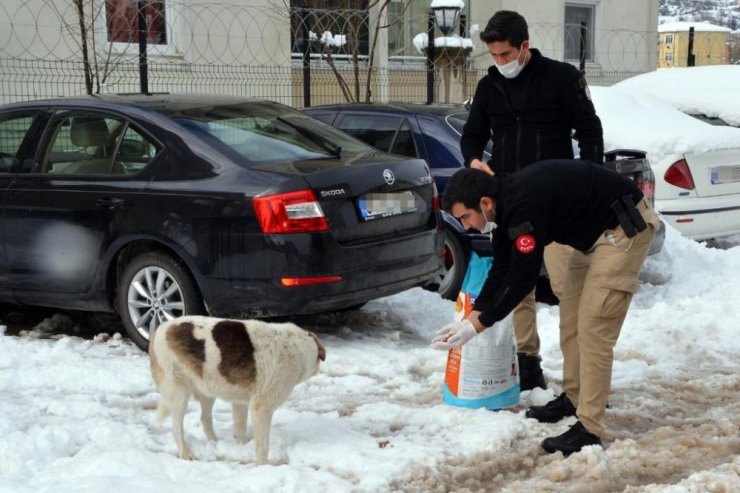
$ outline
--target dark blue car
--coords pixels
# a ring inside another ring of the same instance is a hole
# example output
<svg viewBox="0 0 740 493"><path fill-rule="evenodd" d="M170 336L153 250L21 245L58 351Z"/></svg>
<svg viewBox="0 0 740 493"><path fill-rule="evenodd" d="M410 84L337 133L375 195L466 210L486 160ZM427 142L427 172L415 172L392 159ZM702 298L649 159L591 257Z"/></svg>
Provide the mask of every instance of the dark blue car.
<svg viewBox="0 0 740 493"><path fill-rule="evenodd" d="M444 193L444 188L448 179L464 165L459 145L462 129L468 117L468 110L464 104L438 104L392 103L387 104L365 103L320 106L304 109L305 112L338 128L381 150L410 157L425 159L431 168L440 196ZM433 285L443 298L455 300L462 282L470 252L475 251L481 255L491 255L491 246L488 237L477 232L465 231L457 220L443 212L445 223L445 269L437 283ZM655 180L645 152L629 150L612 150L605 153L605 165L634 180L650 200L654 200ZM543 268L543 276L537 290L538 300L553 303L558 303L549 289L549 283ZM651 255L660 251L664 240L665 228L661 226L651 249ZM489 141L483 160L489 160L493 144ZM574 152L579 151L574 141Z"/></svg>

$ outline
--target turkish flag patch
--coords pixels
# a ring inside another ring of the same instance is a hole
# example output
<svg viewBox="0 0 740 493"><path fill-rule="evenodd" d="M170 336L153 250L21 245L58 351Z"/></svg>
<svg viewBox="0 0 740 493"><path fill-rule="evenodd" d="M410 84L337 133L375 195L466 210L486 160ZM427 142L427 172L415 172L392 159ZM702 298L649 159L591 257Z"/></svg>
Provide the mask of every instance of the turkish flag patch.
<svg viewBox="0 0 740 493"><path fill-rule="evenodd" d="M523 254L528 254L535 250L536 243L534 237L528 234L518 236L515 240L515 246L518 251Z"/></svg>

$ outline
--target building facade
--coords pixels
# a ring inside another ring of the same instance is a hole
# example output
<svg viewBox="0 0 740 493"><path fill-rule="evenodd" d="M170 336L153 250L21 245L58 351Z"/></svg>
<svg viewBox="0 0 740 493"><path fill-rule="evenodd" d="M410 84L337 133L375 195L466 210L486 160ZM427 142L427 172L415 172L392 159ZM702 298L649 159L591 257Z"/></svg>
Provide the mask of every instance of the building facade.
<svg viewBox="0 0 740 493"><path fill-rule="evenodd" d="M481 28L485 27L485 20L496 11L502 9L519 11L526 19L530 27L530 44L551 58L568 61L581 67L581 58L590 83L596 85L609 85L632 75L649 71L655 67L657 55L654 49L657 39L658 11L658 0L529 0L525 2L514 0L489 0L484 2L475 2L472 6L471 16L481 21ZM490 57L476 60L479 67L490 64Z"/></svg>
<svg viewBox="0 0 740 493"><path fill-rule="evenodd" d="M212 92L267 98L295 106L313 105L348 100L386 101L391 100L426 101L428 76L427 51L417 40L429 30L431 0L392 0L388 3L365 0L201 0L145 0L142 16L132 0L81 0L81 10L70 0L4 0L3 6L8 15L0 18L0 102L102 92L176 92ZM607 85L636 74L653 70L657 62L657 0L465 0L461 20L446 37L432 24L434 42L447 38L436 54L432 70L437 101L465 99L471 95L478 79L491 64L491 57L477 35L494 12L501 9L518 10L529 20L531 44L550 57L583 66L590 83ZM468 43L465 49L453 48L460 38Z"/></svg>
<svg viewBox="0 0 740 493"><path fill-rule="evenodd" d="M659 36L657 68L664 68L730 64L730 47L729 38L731 30L727 28L703 22L674 22L662 24L658 28Z"/></svg>

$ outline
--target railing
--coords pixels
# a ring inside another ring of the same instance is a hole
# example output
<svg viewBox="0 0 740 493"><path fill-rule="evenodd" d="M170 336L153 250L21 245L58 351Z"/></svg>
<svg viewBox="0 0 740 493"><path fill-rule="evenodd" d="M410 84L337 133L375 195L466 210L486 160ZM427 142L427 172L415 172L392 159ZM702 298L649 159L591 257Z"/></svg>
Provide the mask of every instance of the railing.
<svg viewBox="0 0 740 493"><path fill-rule="evenodd" d="M360 10L310 10L289 8L291 1L225 4L156 0L4 0L0 6L0 102L99 93L140 92L144 86L148 92L204 92L232 94L276 100L295 107L352 100L365 101L402 100L424 102L427 98L425 46L413 38L426 31L427 16L409 16L402 11L384 12ZM591 85L609 85L636 74L654 69L657 56L657 33L620 30L580 34L589 36L585 72ZM435 59L433 89L435 102L450 96L459 100L472 96L477 81L491 63L487 51L476 34L471 36L473 50L458 50L452 59ZM530 24L531 44L552 58L563 59L568 42L563 24ZM468 19L467 26L485 25L485 19Z"/></svg>

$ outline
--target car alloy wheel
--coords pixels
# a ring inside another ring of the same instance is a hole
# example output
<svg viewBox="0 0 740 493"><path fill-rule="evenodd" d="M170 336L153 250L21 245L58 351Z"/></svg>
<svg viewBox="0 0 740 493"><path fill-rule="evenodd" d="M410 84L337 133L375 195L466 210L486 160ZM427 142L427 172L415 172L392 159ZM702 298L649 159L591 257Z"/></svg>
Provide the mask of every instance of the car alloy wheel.
<svg viewBox="0 0 740 493"><path fill-rule="evenodd" d="M162 323L183 315L185 308L181 287L169 272L159 267L146 267L135 274L129 286L127 296L128 312L136 330L144 337L149 338L149 334Z"/></svg>
<svg viewBox="0 0 740 493"><path fill-rule="evenodd" d="M202 314L202 301L191 275L181 262L161 252L147 252L137 257L128 264L121 275L118 293L118 309L129 338L143 350L147 350L151 333L162 323L184 315Z"/></svg>

